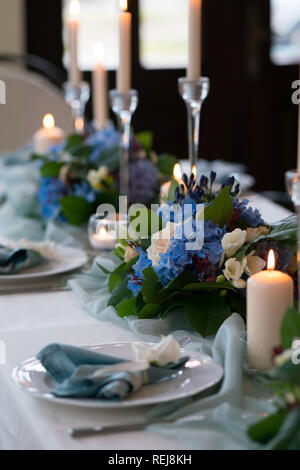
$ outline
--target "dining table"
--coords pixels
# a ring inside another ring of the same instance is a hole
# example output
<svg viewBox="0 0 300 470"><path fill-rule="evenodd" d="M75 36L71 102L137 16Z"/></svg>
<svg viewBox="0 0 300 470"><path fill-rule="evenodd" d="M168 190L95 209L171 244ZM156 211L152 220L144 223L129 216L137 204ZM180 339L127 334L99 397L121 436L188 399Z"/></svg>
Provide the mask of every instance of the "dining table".
<svg viewBox="0 0 300 470"><path fill-rule="evenodd" d="M47 344L54 342L67 343L80 346L114 342L131 342L140 340L138 333L107 321L100 321L83 310L72 290L59 291L18 293L13 292L0 294L0 343L5 349L5 358L0 365L0 449L29 450L45 450L49 449L62 450L128 450L132 449L141 450L189 450L190 446L188 441L184 443L172 437L164 436L150 430L143 430L128 432L92 435L81 439L73 439L66 430L71 427L82 427L103 424L126 424L142 422L150 407L143 407L120 409L94 409L54 403L34 398L18 388L12 379L12 372L16 365L33 356ZM290 211L259 194L251 193L247 196L252 206L260 210L265 220L271 223L290 215ZM216 440L215 433L208 428L200 434L199 449L221 448L239 449L240 445L225 433L220 433Z"/></svg>

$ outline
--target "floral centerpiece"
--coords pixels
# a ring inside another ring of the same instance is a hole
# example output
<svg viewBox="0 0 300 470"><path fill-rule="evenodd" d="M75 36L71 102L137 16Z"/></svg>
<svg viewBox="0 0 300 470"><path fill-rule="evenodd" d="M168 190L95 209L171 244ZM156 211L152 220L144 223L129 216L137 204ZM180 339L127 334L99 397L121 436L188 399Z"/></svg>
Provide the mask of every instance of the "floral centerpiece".
<svg viewBox="0 0 300 470"><path fill-rule="evenodd" d="M120 136L112 125L100 131L92 132L85 136L75 134L69 136L65 142L51 148L47 155L32 155L32 160L38 162L41 176L38 193L41 215L46 219L52 219L66 221L74 225L81 225L87 222L91 214L95 213L100 203L110 203L117 207L118 202L119 172L119 161L120 157L119 148ZM158 200L159 194L160 180L165 176L171 175L173 166L177 161L175 157L165 154L158 157L152 150L152 135L148 132L142 132L132 138L129 170L130 174L130 191L129 198L131 202L149 204Z"/></svg>
<svg viewBox="0 0 300 470"><path fill-rule="evenodd" d="M155 228L138 235L134 217L128 231L127 239L120 240L115 252L123 262L110 274L109 285L111 296L109 303L117 309L119 316L137 315L139 319L160 318L178 307L183 309L190 325L203 336L215 334L222 323L234 311L245 317L246 281L249 276L265 268L267 255L270 248L274 249L277 259L277 268L296 276L296 238L297 228L296 217L292 216L274 225L269 225L263 220L259 211L250 207L247 200L238 198L240 187L233 177L228 179L219 189L214 190L215 175L212 171L209 179L203 175L197 185L193 175L189 180L185 174L182 185L175 188L175 202L169 202L159 207L156 213L150 212L145 216L151 219ZM139 226L143 229L147 224L139 221Z"/></svg>
<svg viewBox="0 0 300 470"><path fill-rule="evenodd" d="M291 308L286 312L281 329L281 343L274 351L274 361L275 369L268 373L269 381L266 386L276 392L276 398L275 402L276 408L274 412L251 426L248 431L249 437L253 440L269 449L276 450L300 450L300 316L298 310Z"/></svg>

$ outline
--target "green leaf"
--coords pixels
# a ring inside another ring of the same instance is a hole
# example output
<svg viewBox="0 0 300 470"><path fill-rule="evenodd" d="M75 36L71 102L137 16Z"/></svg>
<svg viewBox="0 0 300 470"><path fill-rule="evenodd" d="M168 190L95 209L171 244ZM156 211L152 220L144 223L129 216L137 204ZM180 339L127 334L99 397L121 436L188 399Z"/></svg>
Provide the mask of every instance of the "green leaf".
<svg viewBox="0 0 300 470"><path fill-rule="evenodd" d="M157 275L152 267L151 267L144 269L143 273L144 277L144 281L143 283L142 290L143 298L145 303L151 303L155 297L157 293L157 292L161 290L162 286L158 279Z"/></svg>
<svg viewBox="0 0 300 470"><path fill-rule="evenodd" d="M48 157L44 155L32 154L31 153L30 159L31 161L44 160L46 161Z"/></svg>
<svg viewBox="0 0 300 470"><path fill-rule="evenodd" d="M58 177L60 173L61 168L64 166L64 163L62 163L51 161L46 161L43 165L41 169L41 176L46 178L49 177Z"/></svg>
<svg viewBox="0 0 300 470"><path fill-rule="evenodd" d="M195 278L193 271L189 269L184 269L186 270L174 279L165 287L159 291L157 293L153 301L160 303L164 302L168 300L176 295L181 293L184 287L185 286L194 282Z"/></svg>
<svg viewBox="0 0 300 470"><path fill-rule="evenodd" d="M101 164L101 166L106 166L110 171L114 171L118 169L120 165L120 147L117 145L101 151L98 156L99 164Z"/></svg>
<svg viewBox="0 0 300 470"><path fill-rule="evenodd" d="M84 143L84 139L85 140L83 136L78 134L73 134L68 137L64 150L65 152L69 152L71 153Z"/></svg>
<svg viewBox="0 0 300 470"><path fill-rule="evenodd" d="M104 267L98 263L97 262L97 266L101 269L103 273L108 274L112 274L112 272L108 270Z"/></svg>
<svg viewBox="0 0 300 470"><path fill-rule="evenodd" d="M167 200L170 201L174 201L175 197L175 191L177 187L180 188L180 186L178 182L172 178L171 183L168 193Z"/></svg>
<svg viewBox="0 0 300 470"><path fill-rule="evenodd" d="M232 216L234 211L232 199L230 195L230 187L227 186L221 190L217 197L213 200L211 204L205 208L204 215L204 220L210 220L220 227L227 225L230 220Z"/></svg>
<svg viewBox="0 0 300 470"><path fill-rule="evenodd" d="M178 159L174 156L166 153L161 155L160 154L158 161L157 166L160 173L168 177L173 177L173 174L174 166L178 161Z"/></svg>
<svg viewBox="0 0 300 470"><path fill-rule="evenodd" d="M252 425L248 430L248 435L252 440L257 442L261 444L267 444L278 432L283 423L286 416L286 410L280 409L275 413L267 417Z"/></svg>
<svg viewBox="0 0 300 470"><path fill-rule="evenodd" d="M116 308L125 300L131 299L133 296L132 292L128 290L127 286L128 284L128 276L129 275L125 276L114 290L108 303L108 306L112 306Z"/></svg>
<svg viewBox="0 0 300 470"><path fill-rule="evenodd" d="M230 315L231 311L228 303L226 297L215 295L211 296L202 294L201 296L194 296L187 299L184 306L189 324L199 333L204 337L215 335L223 323Z"/></svg>
<svg viewBox="0 0 300 470"><path fill-rule="evenodd" d="M147 153L151 151L153 143L153 133L150 131L144 131L137 133L135 136L138 141L142 146L143 148Z"/></svg>
<svg viewBox="0 0 300 470"><path fill-rule="evenodd" d="M136 314L136 298L130 298L132 299L123 300L125 301L121 302L117 309L118 315L118 316L123 317L131 316Z"/></svg>
<svg viewBox="0 0 300 470"><path fill-rule="evenodd" d="M267 450L300 450L300 405L288 412L283 422L279 428L278 432L273 439L269 442L265 448Z"/></svg>
<svg viewBox="0 0 300 470"><path fill-rule="evenodd" d="M284 363L284 364L277 368L270 371L269 373L269 377L275 381L290 383L295 385L300 386L300 364L295 364L291 361L293 360L289 360Z"/></svg>
<svg viewBox="0 0 300 470"><path fill-rule="evenodd" d="M239 313L243 318L246 318L246 300L239 292L235 292L229 291L227 293L230 306L231 306L231 312Z"/></svg>
<svg viewBox="0 0 300 470"><path fill-rule="evenodd" d="M150 209L144 208L136 208L134 216L129 212L130 218L130 225L133 230L138 234L139 238L145 239L149 239L152 235L162 229L162 221L158 214Z"/></svg>
<svg viewBox="0 0 300 470"><path fill-rule="evenodd" d="M223 281L225 282L202 282L194 283L186 285L183 289L185 291L189 291L191 292L204 290L207 291L217 291L221 289L231 290L236 291L236 290L230 282Z"/></svg>
<svg viewBox="0 0 300 470"><path fill-rule="evenodd" d="M269 234L257 237L238 251L234 256L237 259L242 259L250 249L255 244L262 240L268 239L275 240L291 244L296 244L297 240L297 219L295 215L292 215L277 223L273 224L269 233Z"/></svg>
<svg viewBox="0 0 300 470"><path fill-rule="evenodd" d="M79 147L73 151L73 155L79 158L86 159L89 157L92 151L92 147L90 146L85 145L80 147Z"/></svg>
<svg viewBox="0 0 300 470"><path fill-rule="evenodd" d="M138 316L141 319L149 319L157 317L161 312L162 308L160 304L154 303L155 304L149 303L148 303L139 311Z"/></svg>
<svg viewBox="0 0 300 470"><path fill-rule="evenodd" d="M78 226L82 225L88 221L90 216L94 213L94 206L85 199L81 197L71 195L60 199L60 203L62 211L69 223L73 225Z"/></svg>
<svg viewBox="0 0 300 470"><path fill-rule="evenodd" d="M300 338L300 315L297 309L293 308L289 308L286 313L283 320L281 328L281 344L284 349L288 349L292 347L292 343L296 338Z"/></svg>
<svg viewBox="0 0 300 470"><path fill-rule="evenodd" d="M118 274L112 273L109 278L109 284L108 282L109 292L112 293L114 291L121 281L122 279L120 275Z"/></svg>

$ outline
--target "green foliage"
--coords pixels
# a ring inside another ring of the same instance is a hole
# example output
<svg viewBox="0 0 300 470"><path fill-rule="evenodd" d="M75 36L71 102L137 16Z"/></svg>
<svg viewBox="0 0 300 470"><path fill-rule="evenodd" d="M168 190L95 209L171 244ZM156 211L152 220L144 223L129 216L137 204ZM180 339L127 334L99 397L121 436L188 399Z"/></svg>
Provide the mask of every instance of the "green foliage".
<svg viewBox="0 0 300 470"><path fill-rule="evenodd" d="M286 416L286 412L284 409L280 409L275 413L267 417L252 425L248 430L248 435L252 440L257 442L261 444L267 444L278 432L283 423Z"/></svg>
<svg viewBox="0 0 300 470"><path fill-rule="evenodd" d="M212 201L210 205L205 208L204 213L204 220L210 220L220 227L227 225L231 218L233 214L234 210L232 199L230 195L230 187L227 186L221 190L217 197Z"/></svg>
<svg viewBox="0 0 300 470"><path fill-rule="evenodd" d="M231 310L226 297L215 294L213 295L207 295L204 294L200 295L195 295L186 300L184 304L184 308L186 312L188 321L192 327L204 337L216 334L216 333L222 324L231 314Z"/></svg>
<svg viewBox="0 0 300 470"><path fill-rule="evenodd" d="M88 202L84 198L72 195L61 198L60 203L62 211L68 222L73 225L78 226L82 225L87 222L94 211L94 205Z"/></svg>
<svg viewBox="0 0 300 470"><path fill-rule="evenodd" d="M290 349L295 338L300 338L300 314L296 308L289 308L286 313L283 320L281 328L281 343L284 349Z"/></svg>
<svg viewBox="0 0 300 470"><path fill-rule="evenodd" d="M46 178L49 177L54 177L54 178L59 176L61 168L64 166L64 163L62 163L51 161L45 161L41 169L41 176Z"/></svg>
<svg viewBox="0 0 300 470"><path fill-rule="evenodd" d="M157 165L158 169L162 175L166 176L171 178L173 176L173 172L174 166L178 161L178 160L175 156L166 153L161 155L160 154Z"/></svg>
<svg viewBox="0 0 300 470"><path fill-rule="evenodd" d="M151 151L153 143L153 133L150 131L144 131L137 133L135 136L137 140L142 146L144 150L148 153Z"/></svg>
<svg viewBox="0 0 300 470"><path fill-rule="evenodd" d="M171 183L168 193L167 200L170 201L174 201L175 197L175 191L177 187L180 188L180 186L178 182L172 178Z"/></svg>

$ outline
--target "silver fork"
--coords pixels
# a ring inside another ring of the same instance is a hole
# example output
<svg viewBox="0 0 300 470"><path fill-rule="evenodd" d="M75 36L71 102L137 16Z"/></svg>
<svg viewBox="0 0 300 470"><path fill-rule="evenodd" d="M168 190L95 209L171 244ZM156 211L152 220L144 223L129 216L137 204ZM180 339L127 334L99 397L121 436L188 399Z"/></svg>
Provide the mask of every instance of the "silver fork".
<svg viewBox="0 0 300 470"><path fill-rule="evenodd" d="M193 341L192 340L190 336L187 335L183 336L179 341L178 339L178 343L181 347L183 349L189 344Z"/></svg>

